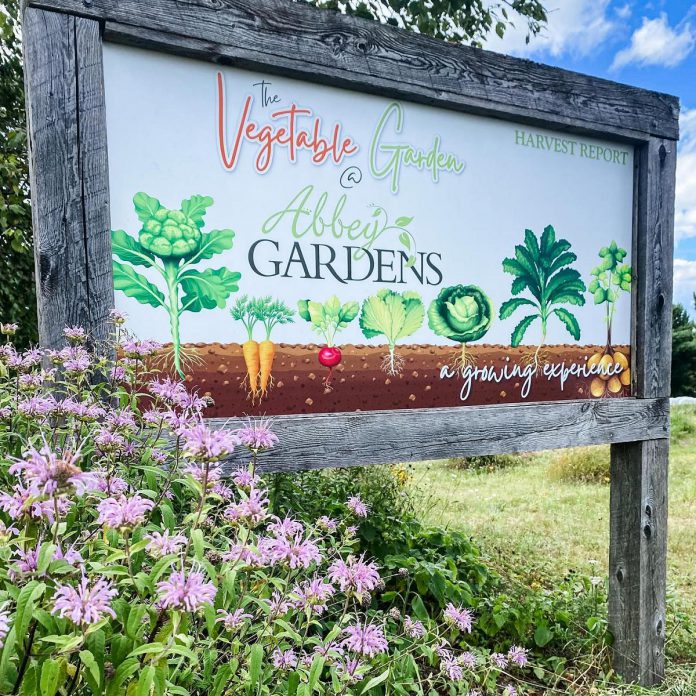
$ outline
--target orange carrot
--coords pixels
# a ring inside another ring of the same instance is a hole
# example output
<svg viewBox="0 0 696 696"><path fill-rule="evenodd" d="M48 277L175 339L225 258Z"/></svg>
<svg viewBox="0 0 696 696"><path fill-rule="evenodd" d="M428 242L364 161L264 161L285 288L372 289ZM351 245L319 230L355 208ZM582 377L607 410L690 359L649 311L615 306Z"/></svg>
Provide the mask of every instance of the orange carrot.
<svg viewBox="0 0 696 696"><path fill-rule="evenodd" d="M254 340L248 340L242 344L243 355L247 371L247 377L249 381L249 395L254 399L258 393L258 381L260 370L259 343Z"/></svg>
<svg viewBox="0 0 696 696"><path fill-rule="evenodd" d="M267 393L271 377L272 367L275 354L275 347L272 341L268 340L264 340L259 345L260 371L260 392L265 395Z"/></svg>

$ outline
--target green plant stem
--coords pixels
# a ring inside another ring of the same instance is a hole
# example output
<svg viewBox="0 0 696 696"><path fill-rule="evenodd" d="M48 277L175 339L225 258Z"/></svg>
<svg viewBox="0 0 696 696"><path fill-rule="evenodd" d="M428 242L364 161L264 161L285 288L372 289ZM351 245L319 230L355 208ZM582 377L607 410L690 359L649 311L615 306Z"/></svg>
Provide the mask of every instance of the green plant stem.
<svg viewBox="0 0 696 696"><path fill-rule="evenodd" d="M18 694L28 665L37 625L37 622L34 618L29 629L24 652L18 671L17 679L12 694Z"/></svg>
<svg viewBox="0 0 696 696"><path fill-rule="evenodd" d="M165 275L168 291L168 311L170 319L170 328L174 351L174 367L179 376L183 378L184 374L181 367L181 346L180 342L179 309L178 268L178 262L173 262L165 259L164 264Z"/></svg>

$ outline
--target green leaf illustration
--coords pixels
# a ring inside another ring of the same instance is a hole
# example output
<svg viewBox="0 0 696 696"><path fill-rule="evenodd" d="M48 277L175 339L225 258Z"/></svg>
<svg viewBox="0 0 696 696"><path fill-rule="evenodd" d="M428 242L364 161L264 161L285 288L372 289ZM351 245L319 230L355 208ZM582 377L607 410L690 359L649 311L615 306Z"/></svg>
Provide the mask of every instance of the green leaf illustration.
<svg viewBox="0 0 696 696"><path fill-rule="evenodd" d="M511 336L511 346L515 347L519 346L529 326L537 319L539 315L528 315L517 324Z"/></svg>
<svg viewBox="0 0 696 696"><path fill-rule="evenodd" d="M534 302L526 298L513 298L508 300L501 305L499 313L501 319L506 319L518 308L522 306L527 305L534 307L536 306Z"/></svg>
<svg viewBox="0 0 696 696"><path fill-rule="evenodd" d="M141 222L145 223L154 217L158 210L162 208L161 204L159 200L143 192L140 192L135 194L133 201L136 213Z"/></svg>
<svg viewBox="0 0 696 696"><path fill-rule="evenodd" d="M188 270L181 276L180 281L184 294L182 301L182 308L187 311L198 312L204 309L224 308L229 295L238 290L238 282L241 277L240 273L230 271L224 267L219 269L207 269L203 271Z"/></svg>
<svg viewBox="0 0 696 696"><path fill-rule="evenodd" d="M206 196L195 195L182 201L181 204L181 212L195 222L198 227L204 226L204 217L209 207L212 206L214 201L212 197Z"/></svg>
<svg viewBox="0 0 696 696"><path fill-rule="evenodd" d="M112 250L120 259L133 265L150 266L154 265L154 256L147 250L135 239L122 230L112 230Z"/></svg>
<svg viewBox="0 0 696 696"><path fill-rule="evenodd" d="M579 323L574 315L564 308L556 308L553 310L556 315L563 323L571 335L575 340L579 340L581 333Z"/></svg>
<svg viewBox="0 0 696 696"><path fill-rule="evenodd" d="M203 234L200 248L190 262L191 263L209 259L233 247L235 234L233 230L229 229L223 229L219 230L213 230L208 233Z"/></svg>
<svg viewBox="0 0 696 696"><path fill-rule="evenodd" d="M164 294L152 283L142 275L138 273L130 266L114 261L113 266L114 288L143 304L147 304L154 307L166 307L165 298Z"/></svg>

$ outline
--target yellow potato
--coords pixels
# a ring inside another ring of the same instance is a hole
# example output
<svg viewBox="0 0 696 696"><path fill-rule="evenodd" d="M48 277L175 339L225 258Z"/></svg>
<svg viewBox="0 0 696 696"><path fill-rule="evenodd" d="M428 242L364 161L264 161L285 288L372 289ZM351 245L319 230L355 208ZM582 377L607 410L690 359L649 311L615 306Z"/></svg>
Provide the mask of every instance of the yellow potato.
<svg viewBox="0 0 696 696"><path fill-rule="evenodd" d="M610 371L613 372L613 368L614 362L612 358L609 354L605 354L600 360L599 365L601 371L598 376L603 380L608 381L611 377Z"/></svg>
<svg viewBox="0 0 696 696"><path fill-rule="evenodd" d="M624 371L629 368L628 358L622 353L618 351L615 351L613 357L614 363L615 363L621 366Z"/></svg>
<svg viewBox="0 0 696 696"><path fill-rule="evenodd" d="M599 352L594 354L587 360L587 363L588 367L592 367L598 364L602 358L604 354L604 353Z"/></svg>
<svg viewBox="0 0 696 696"><path fill-rule="evenodd" d="M618 394L623 388L622 384L619 378L613 375L609 380L607 384L607 388L610 393L614 394Z"/></svg>
<svg viewBox="0 0 696 696"><path fill-rule="evenodd" d="M603 396L605 392L605 384L603 380L596 376L592 381L590 385L590 392L592 396L598 398Z"/></svg>
<svg viewBox="0 0 696 696"><path fill-rule="evenodd" d="M630 386L631 382L631 373L630 369L626 369L620 374L619 378L622 385L626 386Z"/></svg>

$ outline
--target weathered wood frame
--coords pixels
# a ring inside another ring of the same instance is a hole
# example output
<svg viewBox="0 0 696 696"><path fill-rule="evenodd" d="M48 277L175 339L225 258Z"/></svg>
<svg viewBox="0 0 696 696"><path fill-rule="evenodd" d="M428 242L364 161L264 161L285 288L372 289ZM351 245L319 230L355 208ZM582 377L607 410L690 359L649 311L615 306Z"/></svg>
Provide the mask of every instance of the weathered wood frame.
<svg viewBox="0 0 696 696"><path fill-rule="evenodd" d="M665 602L673 222L678 105L676 98L484 51L443 43L389 27L278 0L27 0L24 15L25 66L40 333L44 346L60 345L63 325L76 324L88 327L95 340L106 338L106 317L113 303L102 41L107 40L467 112L621 141L635 146L634 333L632 341L633 397L623 399L276 418L276 425L284 445L267 459L268 470L291 470L563 447L612 442L610 576L609 618L615 638L615 667L625 678L650 685L661 681L664 671Z"/></svg>

